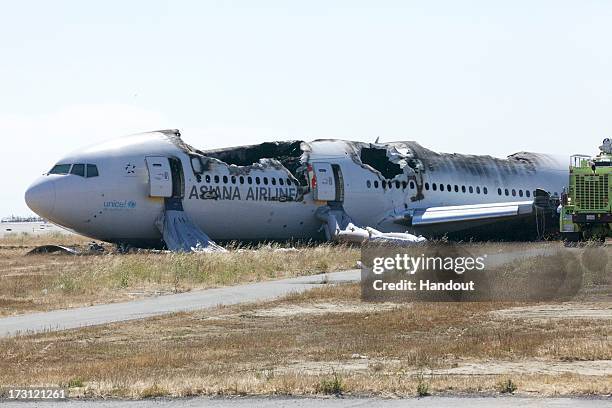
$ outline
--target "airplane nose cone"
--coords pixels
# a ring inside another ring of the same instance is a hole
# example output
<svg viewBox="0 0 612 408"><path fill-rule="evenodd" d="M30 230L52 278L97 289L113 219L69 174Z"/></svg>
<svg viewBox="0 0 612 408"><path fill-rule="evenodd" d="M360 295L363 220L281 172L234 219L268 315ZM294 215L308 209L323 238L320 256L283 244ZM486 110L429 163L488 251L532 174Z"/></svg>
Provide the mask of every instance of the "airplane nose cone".
<svg viewBox="0 0 612 408"><path fill-rule="evenodd" d="M41 179L33 183L27 190L25 194L25 199L26 203L30 209L43 218L49 217L53 212L55 206L56 196L55 186L53 181L46 179Z"/></svg>

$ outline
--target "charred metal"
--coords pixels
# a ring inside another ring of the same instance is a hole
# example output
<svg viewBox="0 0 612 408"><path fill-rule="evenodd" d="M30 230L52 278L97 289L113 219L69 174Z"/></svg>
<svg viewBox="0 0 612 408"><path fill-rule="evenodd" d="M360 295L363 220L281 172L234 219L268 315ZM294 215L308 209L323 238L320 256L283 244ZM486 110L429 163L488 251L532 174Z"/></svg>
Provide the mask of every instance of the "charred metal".
<svg viewBox="0 0 612 408"><path fill-rule="evenodd" d="M308 181L306 167L313 155L341 155L350 157L355 163L375 174L382 182L382 186L386 189L393 183L407 183L414 182L416 188L410 198L412 202L424 200L424 178L427 173L467 174L478 179L493 179L501 183L513 176L534 174L539 166L547 166L547 156L533 153L518 153L503 159L486 156L467 155L452 153L438 153L423 147L415 142L396 142L371 144L333 139L317 140L309 143L301 141L266 142L254 145L203 151L195 149L183 142L178 134L168 132L167 136L179 147L191 156L192 168L199 182L203 173L217 166L225 166L231 176L244 176L256 170L274 169L282 172L296 184L302 187L302 195L307 191Z"/></svg>

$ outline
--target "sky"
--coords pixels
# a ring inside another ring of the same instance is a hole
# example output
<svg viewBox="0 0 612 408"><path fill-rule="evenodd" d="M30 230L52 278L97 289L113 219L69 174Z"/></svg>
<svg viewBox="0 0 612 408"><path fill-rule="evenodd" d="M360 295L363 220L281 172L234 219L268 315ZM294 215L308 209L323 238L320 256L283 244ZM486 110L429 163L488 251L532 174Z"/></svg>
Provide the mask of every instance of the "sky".
<svg viewBox="0 0 612 408"><path fill-rule="evenodd" d="M178 127L187 143L201 149L288 139L338 138L365 141L413 140L437 151L505 156L518 151L594 154L603 138L612 136L612 1L450 1L436 0L410 1L268 1L262 0L240 1L16 1L0 0L0 136L4 153L0 165L0 216L32 214L22 198L27 186L68 152L106 139L137 132Z"/></svg>

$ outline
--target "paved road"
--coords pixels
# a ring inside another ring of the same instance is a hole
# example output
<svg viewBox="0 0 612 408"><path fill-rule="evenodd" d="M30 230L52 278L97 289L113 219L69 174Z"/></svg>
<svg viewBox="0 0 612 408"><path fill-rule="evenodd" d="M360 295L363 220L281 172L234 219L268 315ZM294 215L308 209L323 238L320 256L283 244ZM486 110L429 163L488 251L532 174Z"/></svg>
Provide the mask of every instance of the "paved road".
<svg viewBox="0 0 612 408"><path fill-rule="evenodd" d="M360 281L360 269L350 271L338 272L263 282L213 289L193 291L179 294L160 296L134 301L27 314L0 319L0 337L45 331L52 331L96 325L113 322L140 319L165 314L177 312L211 308L221 305L230 305L247 302L266 301L287 295L296 292L302 292L322 284L326 281L331 283Z"/></svg>
<svg viewBox="0 0 612 408"><path fill-rule="evenodd" d="M525 398L512 396L510 397L434 397L388 400L368 398L321 398L317 399L309 398L201 398L190 399L125 401L95 401L37 402L14 402L0 401L3 407L10 408L40 407L47 408L83 408L87 407L102 408L118 407L135 408L155 408L159 407L182 408L209 407L214 408L257 408L261 407L280 408L288 407L299 408L361 408L372 407L395 408L422 408L445 407L468 408L487 408L491 407L502 408L518 407L531 408L541 407L560 408L597 408L612 407L612 399L562 398Z"/></svg>

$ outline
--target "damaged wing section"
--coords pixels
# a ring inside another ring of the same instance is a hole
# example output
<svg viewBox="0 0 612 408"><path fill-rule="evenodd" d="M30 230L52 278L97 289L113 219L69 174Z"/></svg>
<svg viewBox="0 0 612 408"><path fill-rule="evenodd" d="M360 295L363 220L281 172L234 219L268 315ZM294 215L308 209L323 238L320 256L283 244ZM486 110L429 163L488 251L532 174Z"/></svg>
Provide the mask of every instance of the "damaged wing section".
<svg viewBox="0 0 612 408"><path fill-rule="evenodd" d="M356 225L351 218L342 207L333 208L329 206L322 206L317 209L315 215L321 222L328 241L356 243L362 243L366 241L387 242L402 245L410 245L420 243L426 241L425 237L417 236L407 233L384 233L370 227L363 228Z"/></svg>
<svg viewBox="0 0 612 408"><path fill-rule="evenodd" d="M180 200L174 199L166 199L165 210L155 224L162 234L165 243L168 250L175 252L227 252L224 248L218 245L205 234L197 225L192 222L188 216L183 210Z"/></svg>
<svg viewBox="0 0 612 408"><path fill-rule="evenodd" d="M456 206L434 207L411 211L397 222L401 224L406 223L413 226L418 226L443 223L456 222L464 222L488 219L503 218L532 214L533 212L533 201L524 201L522 202L514 202L468 205Z"/></svg>

